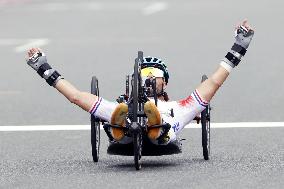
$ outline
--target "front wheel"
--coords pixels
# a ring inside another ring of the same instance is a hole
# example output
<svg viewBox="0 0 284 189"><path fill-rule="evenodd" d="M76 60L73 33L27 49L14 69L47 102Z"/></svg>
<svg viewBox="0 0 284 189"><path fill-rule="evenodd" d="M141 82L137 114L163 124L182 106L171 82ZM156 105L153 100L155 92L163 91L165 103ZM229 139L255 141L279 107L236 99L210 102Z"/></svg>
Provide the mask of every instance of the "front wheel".
<svg viewBox="0 0 284 189"><path fill-rule="evenodd" d="M140 79L139 66L143 60L143 52L139 50L138 54L138 58L136 58L134 66L133 80L132 93L133 102L132 107L132 112L133 116L132 118L133 140L134 160L136 170L140 170L141 168L142 145L142 139L141 126L138 122L139 101L139 90L141 86Z"/></svg>
<svg viewBox="0 0 284 189"><path fill-rule="evenodd" d="M140 133L137 133L133 134L133 142L134 158L135 166L136 170L140 170L141 168L141 164L142 148L142 137Z"/></svg>

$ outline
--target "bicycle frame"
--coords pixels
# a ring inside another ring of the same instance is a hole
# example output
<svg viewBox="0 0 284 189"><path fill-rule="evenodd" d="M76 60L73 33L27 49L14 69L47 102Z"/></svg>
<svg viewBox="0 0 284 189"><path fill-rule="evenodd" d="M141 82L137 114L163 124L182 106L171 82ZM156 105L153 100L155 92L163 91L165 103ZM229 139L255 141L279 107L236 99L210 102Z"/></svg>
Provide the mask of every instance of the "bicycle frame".
<svg viewBox="0 0 284 189"><path fill-rule="evenodd" d="M148 131L153 128L163 128L163 133L157 140L159 144L160 144L160 139L162 139L171 127L169 124L155 125L148 128L146 124L147 118L144 109L144 104L151 99L149 99L146 93L146 88L147 86L142 83L141 72L141 65L143 62L143 52L139 50L138 56L135 60L134 69L130 83L130 75L126 76L126 89L125 94L120 96L117 100L120 103L126 103L128 106L128 113L125 127L118 125L112 125L92 115L91 118L91 137L93 161L98 162L99 157L100 135L100 123L104 123L104 128L111 144L108 149L108 154L134 156L135 169L137 170L141 169L141 164L142 150L143 149L143 156L146 155L167 155L181 153L181 144L180 139L173 141L167 145L155 145L148 139L147 134ZM201 122L202 128L202 139L203 155L205 160L209 160L210 150L210 112L211 108L210 103L201 114L201 116L194 119L198 122ZM134 143L124 144L114 140L110 132L110 128L118 128L124 131L125 136L132 137ZM94 76L92 79L91 90L92 94L99 96L98 79ZM158 100L156 90L156 83L154 79L152 87L154 93L153 97L156 105ZM202 82L207 79L206 75L202 75ZM171 113L172 117L174 116L173 110ZM151 147L148 144L154 145ZM142 149L143 145L146 147ZM122 148L123 146L127 148Z"/></svg>

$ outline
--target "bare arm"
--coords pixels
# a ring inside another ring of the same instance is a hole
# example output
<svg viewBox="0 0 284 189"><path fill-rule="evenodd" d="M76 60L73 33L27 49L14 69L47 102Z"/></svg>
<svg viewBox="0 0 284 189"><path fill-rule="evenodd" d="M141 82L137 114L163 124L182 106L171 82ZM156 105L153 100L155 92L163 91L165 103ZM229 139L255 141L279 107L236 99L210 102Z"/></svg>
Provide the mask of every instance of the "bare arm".
<svg viewBox="0 0 284 189"><path fill-rule="evenodd" d="M83 109L83 110L88 111L92 108L94 102L97 101L98 97L90 93L80 91L77 89L70 83L67 80L63 79L61 80L59 80L55 86L56 89L67 98L70 102L75 104Z"/></svg>
<svg viewBox="0 0 284 189"><path fill-rule="evenodd" d="M209 102L213 97L217 91L228 77L231 69L237 65L233 65L230 61L226 59L226 60L229 65L227 65L224 61L225 65L225 66L220 65L217 69L207 80L200 84L197 88L197 90L202 98L207 101ZM240 27L240 26L244 26L248 31L252 31L252 36L247 36L250 37L251 37L247 42L245 38L243 42L241 38L240 44L241 43L245 43L244 45L242 44L246 50L248 46L253 35L253 31L251 27L249 25L246 19L242 23L236 26L236 29ZM241 58L240 54L237 53L233 55L235 55L240 57ZM237 36L236 38L236 42L238 42Z"/></svg>
<svg viewBox="0 0 284 189"><path fill-rule="evenodd" d="M94 102L97 101L98 97L92 94L85 92L83 92L74 87L73 85L66 80L64 79L60 79L55 83L54 87L70 101L70 102L75 104L82 108L83 110L88 111L91 109ZM30 58L36 53L43 52L38 48L33 48L28 51L28 59Z"/></svg>
<svg viewBox="0 0 284 189"><path fill-rule="evenodd" d="M219 66L217 70L206 80L197 87L197 90L202 98L206 101L209 102L213 97L217 91L218 90L229 75L229 72L221 66Z"/></svg>

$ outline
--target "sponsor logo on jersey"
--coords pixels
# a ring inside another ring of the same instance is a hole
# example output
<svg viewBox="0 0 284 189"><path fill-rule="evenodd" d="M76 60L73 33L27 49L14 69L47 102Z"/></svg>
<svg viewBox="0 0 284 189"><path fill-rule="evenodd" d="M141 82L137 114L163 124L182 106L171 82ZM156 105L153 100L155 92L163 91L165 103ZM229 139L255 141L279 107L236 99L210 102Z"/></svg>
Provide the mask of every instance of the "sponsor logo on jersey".
<svg viewBox="0 0 284 189"><path fill-rule="evenodd" d="M174 131L175 132L176 132L180 129L180 125L178 121L177 123L175 123L172 127Z"/></svg>

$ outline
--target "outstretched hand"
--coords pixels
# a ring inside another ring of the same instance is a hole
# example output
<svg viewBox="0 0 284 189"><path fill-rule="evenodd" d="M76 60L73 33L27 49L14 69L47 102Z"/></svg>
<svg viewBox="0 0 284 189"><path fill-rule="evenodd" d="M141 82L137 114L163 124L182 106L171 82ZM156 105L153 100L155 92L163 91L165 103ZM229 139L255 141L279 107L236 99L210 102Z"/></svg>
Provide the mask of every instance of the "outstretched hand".
<svg viewBox="0 0 284 189"><path fill-rule="evenodd" d="M26 56L26 61L28 61L34 56L38 53L42 54L41 55L41 56L45 56L44 55L43 51L39 48L32 48L28 50Z"/></svg>
<svg viewBox="0 0 284 189"><path fill-rule="evenodd" d="M254 35L254 31L252 27L251 27L246 19L240 23L236 25L235 30L235 34L236 44L240 45L241 46L246 49L247 49Z"/></svg>
<svg viewBox="0 0 284 189"><path fill-rule="evenodd" d="M247 19L244 20L240 23L237 24L235 28L235 30L239 29L242 25L244 27L248 30L246 31L253 30L253 29L249 24Z"/></svg>
<svg viewBox="0 0 284 189"><path fill-rule="evenodd" d="M42 64L47 63L47 60L43 52L40 48L32 48L27 51L26 60L27 64L32 67L35 71L38 71L39 68Z"/></svg>

